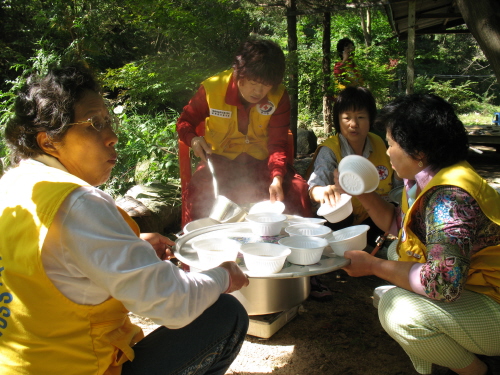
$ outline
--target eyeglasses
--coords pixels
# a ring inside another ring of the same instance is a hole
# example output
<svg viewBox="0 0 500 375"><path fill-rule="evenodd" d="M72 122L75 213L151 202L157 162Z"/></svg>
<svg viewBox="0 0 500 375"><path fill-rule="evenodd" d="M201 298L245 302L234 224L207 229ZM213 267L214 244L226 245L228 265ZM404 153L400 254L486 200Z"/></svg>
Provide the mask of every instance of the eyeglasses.
<svg viewBox="0 0 500 375"><path fill-rule="evenodd" d="M111 114L105 119L99 116L95 116L86 120L67 124L68 127L71 126L83 124L90 124L96 131L100 132L109 127L113 132L117 133L119 128L119 119L115 116Z"/></svg>

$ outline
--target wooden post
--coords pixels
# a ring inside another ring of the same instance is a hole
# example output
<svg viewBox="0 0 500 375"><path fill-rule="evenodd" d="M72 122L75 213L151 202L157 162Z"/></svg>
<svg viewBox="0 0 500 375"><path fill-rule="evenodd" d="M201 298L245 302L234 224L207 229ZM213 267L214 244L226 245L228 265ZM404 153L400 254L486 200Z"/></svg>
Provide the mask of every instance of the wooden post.
<svg viewBox="0 0 500 375"><path fill-rule="evenodd" d="M414 91L414 80L415 72L414 68L415 46L415 29L416 7L416 0L410 0L408 3L408 34L407 61L407 81L406 94L412 94Z"/></svg>
<svg viewBox="0 0 500 375"><path fill-rule="evenodd" d="M323 16L323 38L322 42L323 58L322 68L323 78L323 121L325 134L330 134L333 125L332 120L332 91L330 86L331 84L332 73L331 68L331 16L330 12L325 12Z"/></svg>

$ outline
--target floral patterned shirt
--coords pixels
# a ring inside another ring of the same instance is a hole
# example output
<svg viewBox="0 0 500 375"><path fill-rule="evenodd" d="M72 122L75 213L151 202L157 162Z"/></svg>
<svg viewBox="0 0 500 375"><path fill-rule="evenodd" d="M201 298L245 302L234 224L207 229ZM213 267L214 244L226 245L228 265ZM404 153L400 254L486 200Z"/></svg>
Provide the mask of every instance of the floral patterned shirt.
<svg viewBox="0 0 500 375"><path fill-rule="evenodd" d="M483 248L500 243L500 226L493 222L482 212L477 201L463 189L453 186L438 186L431 188L417 203L411 229L423 244L427 247L428 257L420 272L420 281L426 294L429 298L451 302L459 298L467 279L471 257Z"/></svg>

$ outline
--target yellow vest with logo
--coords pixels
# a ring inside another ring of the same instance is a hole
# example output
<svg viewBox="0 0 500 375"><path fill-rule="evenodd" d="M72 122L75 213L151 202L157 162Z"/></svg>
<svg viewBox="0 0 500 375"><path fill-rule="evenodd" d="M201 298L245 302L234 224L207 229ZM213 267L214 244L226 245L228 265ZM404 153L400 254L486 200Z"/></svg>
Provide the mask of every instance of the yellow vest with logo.
<svg viewBox="0 0 500 375"><path fill-rule="evenodd" d="M264 105L260 104L255 105L250 109L248 130L246 135L242 134L238 129L238 120L237 107L226 103L225 99L228 86L233 73L232 68L205 80L202 84L205 88L210 114L205 121L205 138L207 142L211 144L213 153L224 156L232 160L242 153L246 153L259 160L265 160L269 155L267 146L268 142L268 126L271 116L276 109L286 88L281 84L276 90L271 90L267 95L268 103Z"/></svg>
<svg viewBox="0 0 500 375"><path fill-rule="evenodd" d="M500 226L500 196L485 180L478 175L468 162L464 161L450 167L444 168L437 173L426 186L416 199L412 206L408 207L406 189L403 189L402 203L401 207L404 215L403 224L399 234L400 239L397 248L399 260L425 263L427 259L427 248L410 229L414 209L418 206L416 202L423 197L426 192L433 187L443 185L456 186L468 192L478 203L484 214L492 221ZM487 247L474 254L471 259L471 264L465 288L480 293L488 295L500 303L500 243L499 245Z"/></svg>
<svg viewBox="0 0 500 375"><path fill-rule="evenodd" d="M123 362L134 359L133 345L143 337L142 330L130 322L126 308L118 300L111 298L98 305L82 305L71 301L58 290L45 273L41 258L42 247L47 233L62 202L75 189L88 184L72 175L54 168L42 168L32 165L24 165L7 172L0 180L0 296L0 368L4 374L36 375L41 374L59 375L120 374ZM131 218L123 217L131 224Z"/></svg>
<svg viewBox="0 0 500 375"><path fill-rule="evenodd" d="M368 138L370 139L373 149L373 151L368 158L375 166L379 174L380 181L378 188L374 191L383 197L387 197L392 188L393 169L391 167L389 158L386 154L386 147L381 137L372 133L368 133ZM336 135L327 139L320 145L316 151L311 165L313 165L320 148L324 146L332 150L336 158L338 164L342 160L339 137L340 136ZM352 200L354 220L352 225L357 225L359 224L369 217L367 212L357 198L353 196Z"/></svg>

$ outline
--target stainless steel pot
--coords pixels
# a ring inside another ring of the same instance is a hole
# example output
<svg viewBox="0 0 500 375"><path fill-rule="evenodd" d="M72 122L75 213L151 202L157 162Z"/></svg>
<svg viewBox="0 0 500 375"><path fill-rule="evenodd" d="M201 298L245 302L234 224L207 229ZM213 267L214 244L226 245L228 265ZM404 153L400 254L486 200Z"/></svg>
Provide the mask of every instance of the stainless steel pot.
<svg viewBox="0 0 500 375"><path fill-rule="evenodd" d="M234 296L241 302L247 311L248 315L264 315L287 310L301 303L306 300L310 292L310 276L282 279L264 278L250 278L250 282L249 286L230 294Z"/></svg>

